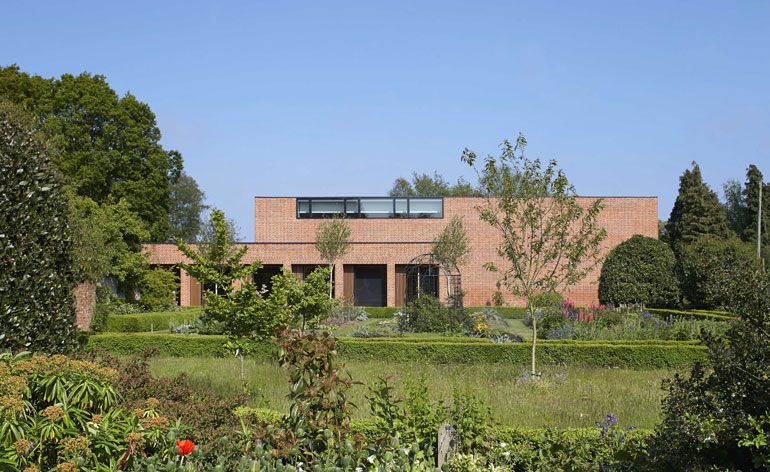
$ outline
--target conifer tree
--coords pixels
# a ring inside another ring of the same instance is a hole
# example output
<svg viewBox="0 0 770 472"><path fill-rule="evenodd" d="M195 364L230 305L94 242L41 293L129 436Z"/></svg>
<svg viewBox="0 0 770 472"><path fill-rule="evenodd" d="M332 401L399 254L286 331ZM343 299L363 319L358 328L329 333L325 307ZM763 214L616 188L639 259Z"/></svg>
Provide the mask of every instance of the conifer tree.
<svg viewBox="0 0 770 472"><path fill-rule="evenodd" d="M730 233L728 226L726 213L717 196L703 180L699 166L694 161L691 169L687 169L680 178L679 192L667 225L667 233L672 247L677 248L679 244L691 242L701 235L708 234L720 237L728 237Z"/></svg>

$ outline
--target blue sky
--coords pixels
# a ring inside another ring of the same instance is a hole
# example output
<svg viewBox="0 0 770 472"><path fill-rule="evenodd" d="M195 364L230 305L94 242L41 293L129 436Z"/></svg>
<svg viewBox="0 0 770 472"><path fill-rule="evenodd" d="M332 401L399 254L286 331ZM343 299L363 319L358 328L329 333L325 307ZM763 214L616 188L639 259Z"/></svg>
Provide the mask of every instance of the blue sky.
<svg viewBox="0 0 770 472"><path fill-rule="evenodd" d="M253 236L253 195L385 195L395 177L438 170L452 180L471 173L458 160L464 146L483 154L495 152L502 139L523 132L529 141L529 156L557 159L582 195L658 195L661 217L667 217L675 199L680 173L696 159L707 182L721 193L722 181L743 176L750 162L770 173L770 2L681 1L641 2L458 2L446 1L406 2L77 2L9 2L0 18L0 65L18 64L24 71L49 76L86 71L105 75L119 94L129 91L150 105L157 115L165 146L182 151L188 172L198 180L210 202L235 218L249 241Z"/></svg>

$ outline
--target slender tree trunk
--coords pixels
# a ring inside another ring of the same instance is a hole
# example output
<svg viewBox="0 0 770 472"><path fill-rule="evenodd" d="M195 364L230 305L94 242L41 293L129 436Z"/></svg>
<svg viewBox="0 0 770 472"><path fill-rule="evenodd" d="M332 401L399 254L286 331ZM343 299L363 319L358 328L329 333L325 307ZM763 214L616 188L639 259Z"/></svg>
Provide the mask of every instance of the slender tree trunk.
<svg viewBox="0 0 770 472"><path fill-rule="evenodd" d="M329 264L330 274L329 295L329 300L333 299L333 283L334 277L333 279L334 271L334 266L333 262Z"/></svg>
<svg viewBox="0 0 770 472"><path fill-rule="evenodd" d="M529 312L532 320L533 336L531 351L531 373L534 379L537 375L536 366L536 355L537 333L537 321L536 314L532 311L532 307L528 300L527 312Z"/></svg>

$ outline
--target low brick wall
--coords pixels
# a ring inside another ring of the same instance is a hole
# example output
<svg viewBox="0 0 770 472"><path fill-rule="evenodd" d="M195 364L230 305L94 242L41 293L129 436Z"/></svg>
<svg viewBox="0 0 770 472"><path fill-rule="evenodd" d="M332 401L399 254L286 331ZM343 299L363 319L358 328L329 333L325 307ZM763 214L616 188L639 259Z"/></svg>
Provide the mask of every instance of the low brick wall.
<svg viewBox="0 0 770 472"><path fill-rule="evenodd" d="M73 289L73 293L75 298L76 310L76 324L81 331L88 331L93 319L96 301L96 284L92 282L85 282L80 284Z"/></svg>

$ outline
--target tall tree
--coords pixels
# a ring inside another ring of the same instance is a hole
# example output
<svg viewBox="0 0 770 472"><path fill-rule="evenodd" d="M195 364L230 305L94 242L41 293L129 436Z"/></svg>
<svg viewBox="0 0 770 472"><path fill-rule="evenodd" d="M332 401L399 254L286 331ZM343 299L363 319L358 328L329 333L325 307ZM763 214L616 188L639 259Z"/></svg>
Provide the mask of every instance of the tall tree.
<svg viewBox="0 0 770 472"><path fill-rule="evenodd" d="M741 183L735 179L731 179L723 184L724 204L727 218L728 226L737 236L742 236L745 226L745 201L743 195L743 189Z"/></svg>
<svg viewBox="0 0 770 472"><path fill-rule="evenodd" d="M226 297L231 293L234 287L234 282L250 276L261 267L261 263L243 264L242 260L247 250L245 246L235 246L232 231L222 210L213 209L210 216L210 223L213 230L212 240L195 248L178 238L176 247L192 262L179 265L183 269L205 286L213 286L214 295Z"/></svg>
<svg viewBox="0 0 770 472"><path fill-rule="evenodd" d="M59 180L50 164L51 149L42 134L36 131L32 118L14 106L0 101L0 350L51 352L69 352L76 346L75 308L72 291L74 286L72 243L69 225L69 204Z"/></svg>
<svg viewBox="0 0 770 472"><path fill-rule="evenodd" d="M477 155L468 149L463 150L462 160L475 169L480 178L480 184L487 196L484 203L478 208L481 219L491 225L500 236L501 242L497 249L498 255L507 262L507 267L498 268L496 264L490 262L484 265L490 270L502 272L502 284L514 295L525 299L531 313L533 297L540 294L559 293L583 279L601 263L600 243L607 237L606 230L598 225L598 217L603 207L602 199L595 199L584 208L578 201L576 191L554 159L544 166L539 159L531 160L524 155L527 142L521 133L514 144L504 140L500 157L487 156L482 172L475 167ZM537 317L533 315L532 374L536 376Z"/></svg>
<svg viewBox="0 0 770 472"><path fill-rule="evenodd" d="M47 79L22 73L17 66L0 68L0 97L18 104L34 114L53 137L59 150L53 162L77 195L89 197L100 205L125 200L131 211L135 212L148 229L152 239L161 241L168 239L170 228L169 217L170 195L169 187L179 176L182 166L182 158L178 152L166 150L160 144L161 135L156 123L155 116L148 106L129 94L119 97L103 76L83 73L77 76L66 74L57 79Z"/></svg>
<svg viewBox="0 0 770 472"><path fill-rule="evenodd" d="M433 241L431 251L434 256L442 267L447 279L447 293L448 297L461 295L451 293L451 284L450 282L452 273L456 271L459 276L460 267L467 262L470 252L469 241L462 220L459 216L455 215L441 232L437 236Z"/></svg>
<svg viewBox="0 0 770 472"><path fill-rule="evenodd" d="M199 187L195 179L188 175L186 172L182 171L176 182L172 183L170 189L171 201L169 211L169 217L171 228L171 235L175 238L181 239L187 242L194 242L201 232L201 221L203 212L209 208L204 204L205 194Z"/></svg>
<svg viewBox="0 0 770 472"><path fill-rule="evenodd" d="M329 298L333 298L333 281L334 263L348 252L351 246L350 237L350 229L347 221L341 218L333 218L319 224L316 231L315 247L321 256L327 263L329 267Z"/></svg>
<svg viewBox="0 0 770 472"><path fill-rule="evenodd" d="M729 236L730 232L728 228L727 219L724 207L720 203L718 197L703 180L699 166L693 161L691 170L687 168L680 178L679 192L667 224L667 234L672 245L675 249L682 243L689 243L701 235L708 234L724 238Z"/></svg>
<svg viewBox="0 0 770 472"><path fill-rule="evenodd" d="M770 243L770 226L767 221L770 216L770 184L764 183L762 173L753 163L747 170L747 176L743 191L743 195L745 203L745 208L744 227L741 235L743 240L751 243L756 247L758 235L759 235L761 251L760 255L765 257ZM761 210L761 224L762 228L758 228L758 216ZM762 200L760 209L760 187L762 190Z"/></svg>
<svg viewBox="0 0 770 472"><path fill-rule="evenodd" d="M439 172L434 172L432 176L425 173L421 174L413 173L411 182L401 176L395 180L393 186L389 192L389 196L394 197L406 197L411 196L420 197L443 196L475 196L480 195L480 191L471 184L460 177L455 184L450 184Z"/></svg>

